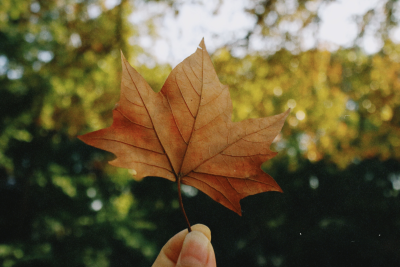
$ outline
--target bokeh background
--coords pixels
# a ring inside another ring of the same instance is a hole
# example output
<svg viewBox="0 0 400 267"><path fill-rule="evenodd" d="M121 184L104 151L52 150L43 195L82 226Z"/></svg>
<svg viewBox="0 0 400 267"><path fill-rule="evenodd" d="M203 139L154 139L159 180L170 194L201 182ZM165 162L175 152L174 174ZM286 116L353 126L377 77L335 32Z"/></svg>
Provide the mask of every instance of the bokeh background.
<svg viewBox="0 0 400 267"><path fill-rule="evenodd" d="M112 121L112 108L118 100L121 70L120 50L157 92L175 64L195 50L198 43L204 35L221 82L229 85L234 106L234 120L273 115L292 108L284 128L272 146L279 155L263 165L264 170L273 176L285 193L270 192L248 197L241 201L243 212L242 218L191 187L183 187L183 201L191 223L203 223L211 227L218 266L400 266L400 45L396 37L400 15L400 3L396 0L376 1L366 9L359 8L347 25L354 28L354 36L345 43L334 44L323 39L319 31L328 6L341 1L311 0L267 0L221 1L55 0L0 0L0 265L5 267L18 266L127 266L150 266L164 243L177 232L186 227L179 208L176 185L165 179L150 177L137 182L128 170L116 168L106 164L114 155L85 145L77 139L77 135L109 126ZM227 28L215 33L208 27L179 30L179 26L190 22L190 13L201 9L204 22L218 18ZM221 17L224 6L239 8L242 15ZM166 48L184 44L183 39L194 45L172 50ZM238 31L232 31L228 25L246 25ZM334 35L334 25L324 35Z"/></svg>

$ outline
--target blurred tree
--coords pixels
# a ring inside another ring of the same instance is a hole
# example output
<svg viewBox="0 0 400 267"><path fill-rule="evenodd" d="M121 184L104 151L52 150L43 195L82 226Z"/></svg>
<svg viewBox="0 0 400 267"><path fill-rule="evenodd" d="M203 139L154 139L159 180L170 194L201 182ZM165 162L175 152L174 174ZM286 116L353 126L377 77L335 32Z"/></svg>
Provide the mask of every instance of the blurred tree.
<svg viewBox="0 0 400 267"><path fill-rule="evenodd" d="M247 0L249 8L245 11L254 16L256 22L253 28L249 31L243 40L238 40L228 47L233 48L239 45L248 47L252 40L255 40L263 45L262 53L273 54L277 51L283 48L296 54L303 50L313 47L317 48L321 46L318 37L318 32L321 25L321 12L329 5L341 1L333 0ZM357 34L354 40L352 40L353 48L357 47L361 47L365 39L371 37L375 38L374 42L383 43L393 35L393 31L398 30L399 21L399 17L398 13L400 8L397 0L388 0L386 1L379 1L372 3L372 7L368 10L352 17L357 26Z"/></svg>
<svg viewBox="0 0 400 267"><path fill-rule="evenodd" d="M268 51L237 58L232 55L231 46L218 50L212 57L222 83L230 86L234 107L234 120L275 114L291 107L292 111L274 147L280 154L264 166L283 188L285 194L270 193L253 196L242 200L243 217L238 216L192 188L184 187L184 202L191 223L206 223L213 230L213 241L219 265L234 266L398 266L400 262L398 250L400 237L399 193L400 189L400 101L399 78L400 46L390 41L387 34L397 23L395 0L386 1L384 15L386 19L379 29L384 43L383 50L374 55L366 55L357 46L332 52L321 50L299 51L298 31L285 31L284 23L293 23L299 30L318 25L318 9L325 1L249 1L249 12L258 18L255 28L246 38L261 34L270 40L277 39L279 44ZM135 183L127 171L110 166L105 162L113 156L85 145L76 139L76 135L111 125L111 110L119 95L120 50L157 91L172 68L166 65L142 66L137 59L146 52L128 41L145 31L141 27L156 28L151 19L143 25L132 25L126 20L136 3L127 1L57 1L1 0L0 9L0 265L7 266L149 266L163 244L185 226L178 204L175 184L163 179L151 177ZM372 11L358 18L360 38L377 13ZM178 11L182 2L165 1L167 7Z"/></svg>
<svg viewBox="0 0 400 267"><path fill-rule="evenodd" d="M106 126L110 121L109 113L118 97L119 87L118 74L120 70L120 49L128 59L143 52L139 47L128 45L128 38L138 33L138 27L129 23L127 18L134 7L129 1L76 1L19 1L5 0L0 2L0 107L1 111L0 142L0 266L26 265L51 266L128 266L133 262L149 266L148 258L155 255L154 245L145 242L141 229L155 227L143 217L147 212L136 208L136 200L127 186L130 178L128 173L121 175L115 169L105 176L105 153L91 150L76 140L76 134ZM160 88L163 80L154 75L150 84ZM150 72L168 73L169 67L157 66ZM145 75L151 70L143 66L141 70Z"/></svg>
<svg viewBox="0 0 400 267"><path fill-rule="evenodd" d="M400 143L400 126L399 121L400 91L399 76L400 62L398 56L400 46L388 41L382 53L367 57L360 49L343 49L334 53L318 50L307 51L295 56L286 50L281 50L271 56L250 55L240 59L232 57L227 50L222 50L215 54L214 61L222 82L230 86L234 101L235 119L241 120L249 116L257 117L275 114L289 108L293 109L287 120L289 125L283 129L283 133L276 144L276 150L287 152L281 155L289 155L294 168L301 154L313 162L323 158L332 160L341 168L347 167L350 163L367 158L378 157L384 160L390 158L400 159L399 149Z"/></svg>

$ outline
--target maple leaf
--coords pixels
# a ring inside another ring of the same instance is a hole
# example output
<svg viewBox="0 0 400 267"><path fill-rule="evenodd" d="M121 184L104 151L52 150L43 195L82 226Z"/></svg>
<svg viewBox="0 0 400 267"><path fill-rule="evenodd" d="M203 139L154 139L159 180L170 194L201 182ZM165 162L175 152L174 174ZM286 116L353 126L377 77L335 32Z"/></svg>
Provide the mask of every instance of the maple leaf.
<svg viewBox="0 0 400 267"><path fill-rule="evenodd" d="M245 120L240 122L231 122L232 104L228 87L220 83L204 43L204 38L196 51L173 69L159 93L155 92L135 69L130 66L122 53L122 78L120 99L113 111L113 123L110 127L79 136L81 140L90 145L113 153L117 158L109 163L116 166L135 170L139 179L148 176L157 176L178 182L178 189L181 183L195 187L226 207L241 215L240 200L246 196L268 191L282 191L273 178L261 170L261 164L278 154L268 148L281 129L290 110L275 116Z"/></svg>

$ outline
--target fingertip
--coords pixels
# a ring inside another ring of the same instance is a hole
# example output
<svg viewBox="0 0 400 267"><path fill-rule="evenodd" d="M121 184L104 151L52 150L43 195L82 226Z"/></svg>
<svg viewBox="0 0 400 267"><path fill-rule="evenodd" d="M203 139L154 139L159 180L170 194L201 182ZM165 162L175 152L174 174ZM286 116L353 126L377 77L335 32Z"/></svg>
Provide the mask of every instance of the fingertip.
<svg viewBox="0 0 400 267"><path fill-rule="evenodd" d="M202 233L206 236L209 241L211 241L211 231L206 225L202 224L196 224L191 227L192 229L192 231L197 231Z"/></svg>
<svg viewBox="0 0 400 267"><path fill-rule="evenodd" d="M196 230L187 234L183 243L182 249L176 266L183 267L196 267L207 266L208 262L211 257L210 252L213 250L210 250L211 244L209 240L202 232Z"/></svg>

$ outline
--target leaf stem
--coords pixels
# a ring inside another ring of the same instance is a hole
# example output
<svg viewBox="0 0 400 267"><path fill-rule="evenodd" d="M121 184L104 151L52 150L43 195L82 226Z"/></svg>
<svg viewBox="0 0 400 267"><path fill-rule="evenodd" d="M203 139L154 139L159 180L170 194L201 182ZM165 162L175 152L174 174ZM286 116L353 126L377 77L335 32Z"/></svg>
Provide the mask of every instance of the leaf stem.
<svg viewBox="0 0 400 267"><path fill-rule="evenodd" d="M185 218L186 222L188 226L188 231L191 232L192 230L191 231L191 226L185 211L183 205L181 191L181 175L178 175L178 179L176 180L178 180L177 185L178 183L178 195L180 207L183 214Z"/></svg>

